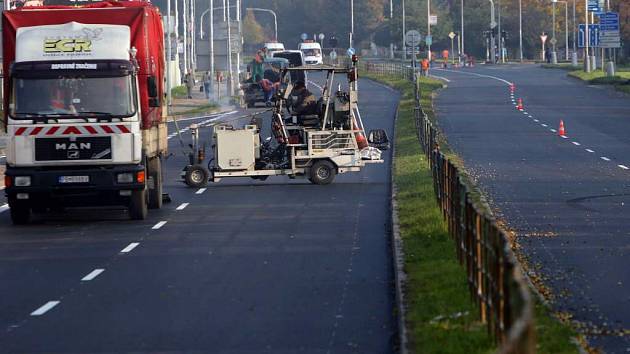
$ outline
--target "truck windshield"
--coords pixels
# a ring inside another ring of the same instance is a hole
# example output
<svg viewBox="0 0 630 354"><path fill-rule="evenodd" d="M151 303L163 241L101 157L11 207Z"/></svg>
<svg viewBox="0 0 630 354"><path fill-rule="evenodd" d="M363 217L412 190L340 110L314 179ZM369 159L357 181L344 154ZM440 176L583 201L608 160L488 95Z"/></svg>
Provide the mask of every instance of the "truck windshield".
<svg viewBox="0 0 630 354"><path fill-rule="evenodd" d="M100 115L123 118L133 116L136 112L136 100L135 87L130 75L125 76L101 77L65 76L53 78L22 78L18 77L13 79L10 112L13 119L28 119L32 117L88 116Z"/></svg>
<svg viewBox="0 0 630 354"><path fill-rule="evenodd" d="M302 49L304 56L309 57L313 56L317 57L321 56L321 50L316 48L312 48L314 49Z"/></svg>

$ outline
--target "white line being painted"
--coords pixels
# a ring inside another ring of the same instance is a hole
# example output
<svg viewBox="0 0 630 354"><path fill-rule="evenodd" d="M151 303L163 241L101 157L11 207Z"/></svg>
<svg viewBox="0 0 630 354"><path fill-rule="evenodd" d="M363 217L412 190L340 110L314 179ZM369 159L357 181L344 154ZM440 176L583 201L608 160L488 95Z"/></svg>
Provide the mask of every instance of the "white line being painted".
<svg viewBox="0 0 630 354"><path fill-rule="evenodd" d="M508 81L498 77L487 75L480 74L467 72L455 71L452 70L435 68L434 70L437 70L442 71L455 73L469 75L485 78L489 78L500 81L508 85L511 85L512 83Z"/></svg>
<svg viewBox="0 0 630 354"><path fill-rule="evenodd" d="M50 301L45 304L31 313L30 315L33 316L40 316L44 314L49 311L60 303L60 301Z"/></svg>
<svg viewBox="0 0 630 354"><path fill-rule="evenodd" d="M152 227L153 230L157 230L161 228L168 223L166 222L168 221L161 221L159 222Z"/></svg>
<svg viewBox="0 0 630 354"><path fill-rule="evenodd" d="M82 278L81 281L90 281L94 279L99 275L105 271L105 269L96 269L94 270Z"/></svg>
<svg viewBox="0 0 630 354"><path fill-rule="evenodd" d="M201 188L195 193L198 194L202 194L208 189L206 188Z"/></svg>
<svg viewBox="0 0 630 354"><path fill-rule="evenodd" d="M627 170L630 168L624 165L620 165L622 164L618 165L618 167L623 168L621 169Z"/></svg>
<svg viewBox="0 0 630 354"><path fill-rule="evenodd" d="M584 150L590 153L594 153L595 151L591 149L586 148L588 149L586 149Z"/></svg>
<svg viewBox="0 0 630 354"><path fill-rule="evenodd" d="M452 81L444 77L435 75L429 75L429 77L435 78L441 80L442 80L448 83L449 82L450 82Z"/></svg>
<svg viewBox="0 0 630 354"><path fill-rule="evenodd" d="M579 142L574 141L571 143L577 146L580 146L581 144Z"/></svg>
<svg viewBox="0 0 630 354"><path fill-rule="evenodd" d="M1 205L0 208L0 213L2 213L9 210L9 205L7 204L3 204L5 205Z"/></svg>
<svg viewBox="0 0 630 354"><path fill-rule="evenodd" d="M136 242L133 243L130 243L130 244L120 251L120 253L128 253L132 251L134 249L140 244Z"/></svg>
<svg viewBox="0 0 630 354"><path fill-rule="evenodd" d="M179 211L184 210L188 205L189 207L189 203L183 203L177 207L176 210Z"/></svg>
<svg viewBox="0 0 630 354"><path fill-rule="evenodd" d="M599 157L603 160L606 161L611 161L609 158L605 157L601 156L603 157Z"/></svg>

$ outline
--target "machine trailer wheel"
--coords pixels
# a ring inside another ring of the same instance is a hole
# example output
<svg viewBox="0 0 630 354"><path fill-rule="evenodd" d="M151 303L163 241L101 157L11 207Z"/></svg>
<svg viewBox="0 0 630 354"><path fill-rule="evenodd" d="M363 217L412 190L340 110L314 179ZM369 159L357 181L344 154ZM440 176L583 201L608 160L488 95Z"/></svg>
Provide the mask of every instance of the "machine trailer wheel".
<svg viewBox="0 0 630 354"><path fill-rule="evenodd" d="M192 165L186 170L185 179L185 183L191 187L198 188L204 187L208 185L209 172L203 166L199 165Z"/></svg>
<svg viewBox="0 0 630 354"><path fill-rule="evenodd" d="M336 169L334 165L330 161L324 160L317 161L311 166L310 171L309 180L314 184L322 185L326 185L332 183L335 177L336 173Z"/></svg>
<svg viewBox="0 0 630 354"><path fill-rule="evenodd" d="M147 191L145 188L144 190L134 191L132 193L131 199L129 207L129 213L132 220L142 220L146 219L148 213L147 196Z"/></svg>
<svg viewBox="0 0 630 354"><path fill-rule="evenodd" d="M148 160L147 168L147 172L148 176L152 179L153 183L152 184L153 188L148 188L148 205L149 209L160 209L163 204L163 197L162 199L163 190L161 162L161 157L156 157Z"/></svg>
<svg viewBox="0 0 630 354"><path fill-rule="evenodd" d="M14 225L22 225L26 224L30 221L31 211L29 206L22 203L16 202L10 203L10 213L12 221Z"/></svg>

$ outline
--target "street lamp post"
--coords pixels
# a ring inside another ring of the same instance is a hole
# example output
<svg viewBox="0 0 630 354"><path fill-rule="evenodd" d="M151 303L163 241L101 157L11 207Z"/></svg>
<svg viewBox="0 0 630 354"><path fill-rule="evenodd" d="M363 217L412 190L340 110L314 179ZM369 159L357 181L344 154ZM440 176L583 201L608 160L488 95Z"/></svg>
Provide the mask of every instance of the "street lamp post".
<svg viewBox="0 0 630 354"><path fill-rule="evenodd" d="M406 60L406 50L405 43L406 23L405 2L405 0L402 0L402 44L401 42L402 56L403 60Z"/></svg>
<svg viewBox="0 0 630 354"><path fill-rule="evenodd" d="M461 34L460 39L461 45L460 56L465 53L464 40L464 0L461 0Z"/></svg>
<svg viewBox="0 0 630 354"><path fill-rule="evenodd" d="M591 59L589 55L590 33L589 34L588 4L588 0L585 0L585 35L584 40L585 44L584 59L584 71L587 72L591 72Z"/></svg>
<svg viewBox="0 0 630 354"><path fill-rule="evenodd" d="M572 33L573 51L571 56L572 66L576 67L578 64L577 46L576 41L576 0L573 0L573 16L572 27L573 25Z"/></svg>
<svg viewBox="0 0 630 354"><path fill-rule="evenodd" d="M167 0L167 66L166 70L167 80L166 85L167 93L166 98L167 96L167 111L171 104L171 86L172 82L171 80L172 72L171 74L172 51L171 28L172 24L171 17L171 0Z"/></svg>
<svg viewBox="0 0 630 354"><path fill-rule="evenodd" d="M523 42L522 23L522 0L519 0L519 51L520 61L522 64L523 60Z"/></svg>
<svg viewBox="0 0 630 354"><path fill-rule="evenodd" d="M428 36L431 36L430 9L430 0L427 0L427 30ZM430 62L432 59L431 45L429 44L427 45L428 53L428 58Z"/></svg>
<svg viewBox="0 0 630 354"><path fill-rule="evenodd" d="M555 8L556 2L559 0L552 0L552 37L551 41L552 47L552 64L557 64L556 42L556 35L555 31L556 23L555 17L556 19L555 12L556 14Z"/></svg>
<svg viewBox="0 0 630 354"><path fill-rule="evenodd" d="M351 19L351 23L350 42L350 48L354 48L353 42L354 38L354 0L350 0Z"/></svg>
<svg viewBox="0 0 630 354"><path fill-rule="evenodd" d="M390 45L390 59L394 59L394 44L392 39L393 37L391 22L393 21L393 0L390 0Z"/></svg>
<svg viewBox="0 0 630 354"><path fill-rule="evenodd" d="M278 40L278 34L277 17L276 13L273 10L260 8L246 8L246 10L264 12L269 13L273 16L274 22L274 28L275 40Z"/></svg>
<svg viewBox="0 0 630 354"><path fill-rule="evenodd" d="M490 45L489 43L490 51L490 63L494 63L496 56L495 50L494 31L495 26L496 28L495 15L495 11L494 2L493 0L489 0L491 5L491 9L490 40Z"/></svg>
<svg viewBox="0 0 630 354"><path fill-rule="evenodd" d="M563 3L564 3L565 7L565 60L569 62L569 55L568 36L568 1L564 1L558 0L558 2Z"/></svg>

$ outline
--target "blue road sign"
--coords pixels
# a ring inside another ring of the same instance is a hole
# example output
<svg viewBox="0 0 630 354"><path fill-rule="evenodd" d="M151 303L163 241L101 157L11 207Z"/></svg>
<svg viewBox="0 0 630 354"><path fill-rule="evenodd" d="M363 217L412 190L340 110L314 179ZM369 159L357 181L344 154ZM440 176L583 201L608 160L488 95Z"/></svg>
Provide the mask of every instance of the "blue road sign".
<svg viewBox="0 0 630 354"><path fill-rule="evenodd" d="M590 38L589 43L589 47L599 47L600 31L600 24L589 24L589 36ZM585 24L579 24L578 35L578 47L583 48L586 46L585 40L585 36L586 28Z"/></svg>
<svg viewBox="0 0 630 354"><path fill-rule="evenodd" d="M599 25L600 23L600 30L603 31L619 31L619 13L609 12L607 13L603 13L599 16L600 20Z"/></svg>
<svg viewBox="0 0 630 354"><path fill-rule="evenodd" d="M600 0L588 0L588 10L592 12L601 12L601 7Z"/></svg>

